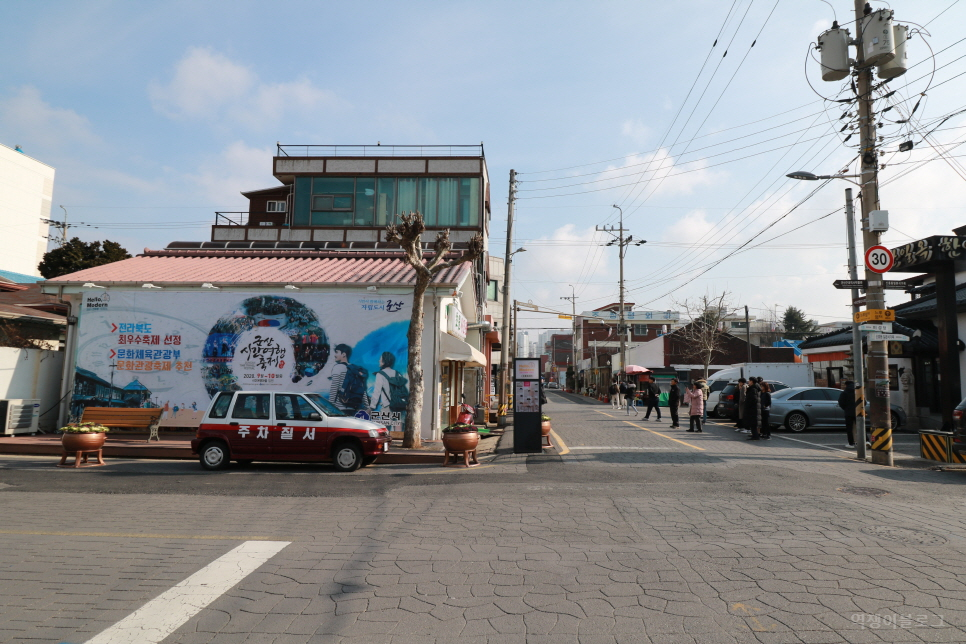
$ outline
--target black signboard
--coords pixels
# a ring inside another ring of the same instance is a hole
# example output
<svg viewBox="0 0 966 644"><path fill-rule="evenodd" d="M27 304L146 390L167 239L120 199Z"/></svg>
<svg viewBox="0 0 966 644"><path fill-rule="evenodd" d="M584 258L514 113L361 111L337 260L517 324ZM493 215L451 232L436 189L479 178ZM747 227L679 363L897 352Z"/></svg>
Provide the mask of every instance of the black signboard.
<svg viewBox="0 0 966 644"><path fill-rule="evenodd" d="M867 280L835 280L832 285L838 289L866 289L868 284Z"/></svg>
<svg viewBox="0 0 966 644"><path fill-rule="evenodd" d="M513 425L514 437L513 441L514 453L543 453L541 427L542 408L541 401L540 359L518 358L514 360L513 403L514 410Z"/></svg>

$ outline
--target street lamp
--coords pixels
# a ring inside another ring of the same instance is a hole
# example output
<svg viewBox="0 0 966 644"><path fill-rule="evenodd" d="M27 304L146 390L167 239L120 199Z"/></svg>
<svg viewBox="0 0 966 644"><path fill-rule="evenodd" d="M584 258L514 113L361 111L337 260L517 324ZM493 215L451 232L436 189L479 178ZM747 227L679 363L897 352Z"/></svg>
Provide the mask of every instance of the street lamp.
<svg viewBox="0 0 966 644"><path fill-rule="evenodd" d="M853 320L852 328L853 344L852 350L856 405L855 412L856 418L854 430L858 458L864 461L866 456L865 399L865 371L861 332L855 319L856 314L860 311L860 306L857 302L859 297L859 289L851 288ZM849 256L850 279L854 281L858 280L852 197L852 188L845 190L846 204L847 233ZM798 171L785 175L790 178L802 180L813 180L842 179L861 187L863 186L850 178L861 178L861 175L818 175L805 171ZM871 301L869 308L874 308L877 301L884 307L884 294L881 289L870 284L866 291ZM876 364L869 366L881 370L881 360L877 360ZM873 299L873 290L878 291L878 299Z"/></svg>
<svg viewBox="0 0 966 644"><path fill-rule="evenodd" d="M508 379L507 368L510 334L509 330L510 316L510 283L512 259L515 254L527 251L523 246L514 251L508 252L505 259L503 293L503 319L501 337L500 366L500 382L498 415L500 410L504 410L503 416L498 416L500 426L504 426L506 418L505 411L507 400L507 393ZM509 251L509 240L507 250Z"/></svg>

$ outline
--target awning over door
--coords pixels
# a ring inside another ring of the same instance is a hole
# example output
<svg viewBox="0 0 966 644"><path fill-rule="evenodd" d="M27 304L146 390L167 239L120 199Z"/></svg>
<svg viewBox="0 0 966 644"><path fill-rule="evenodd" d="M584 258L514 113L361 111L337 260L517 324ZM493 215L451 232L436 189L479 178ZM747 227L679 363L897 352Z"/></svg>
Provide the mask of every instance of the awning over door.
<svg viewBox="0 0 966 644"><path fill-rule="evenodd" d="M466 342L446 333L441 334L440 351L439 361L445 360L465 362L467 366L471 366L486 367L486 358L482 352L476 349Z"/></svg>

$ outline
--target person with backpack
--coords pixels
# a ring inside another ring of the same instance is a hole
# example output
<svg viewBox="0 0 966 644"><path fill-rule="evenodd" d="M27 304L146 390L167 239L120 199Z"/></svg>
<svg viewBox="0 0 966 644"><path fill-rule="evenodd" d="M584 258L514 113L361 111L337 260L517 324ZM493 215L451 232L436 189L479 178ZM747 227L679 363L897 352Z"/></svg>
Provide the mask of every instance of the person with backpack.
<svg viewBox="0 0 966 644"><path fill-rule="evenodd" d="M331 382L329 399L332 404L349 416L353 416L358 411L367 407L369 399L367 389L368 371L363 367L349 363L353 349L345 344L338 344L334 349L333 355L335 361L330 378Z"/></svg>
<svg viewBox="0 0 966 644"><path fill-rule="evenodd" d="M395 361L395 355L390 352L383 352L380 357L380 368L375 374L375 384L372 398L369 409L373 410L398 412L405 411L408 405L409 397L409 391L406 379L402 374L394 369Z"/></svg>
<svg viewBox="0 0 966 644"><path fill-rule="evenodd" d="M608 389L608 393L612 407L615 410L620 409L620 399L619 394L620 392L616 382L612 381Z"/></svg>
<svg viewBox="0 0 966 644"><path fill-rule="evenodd" d="M636 384L633 381L629 380L624 383L624 395L627 415L630 415L631 409L633 409L635 415L639 415L636 407L636 400L635 400L637 392Z"/></svg>

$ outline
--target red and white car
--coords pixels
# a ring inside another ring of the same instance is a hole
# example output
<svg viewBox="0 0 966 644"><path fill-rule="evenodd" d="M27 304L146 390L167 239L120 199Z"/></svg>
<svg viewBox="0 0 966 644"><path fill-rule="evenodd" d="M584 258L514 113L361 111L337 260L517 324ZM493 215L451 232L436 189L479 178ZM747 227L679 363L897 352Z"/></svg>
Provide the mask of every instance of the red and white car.
<svg viewBox="0 0 966 644"><path fill-rule="evenodd" d="M199 456L201 465L208 470L225 469L231 460L244 464L257 460L315 462L332 462L336 470L350 472L373 462L379 455L388 451L391 439L384 425L346 415L319 394L257 391L220 392L213 399L191 444L192 453Z"/></svg>

